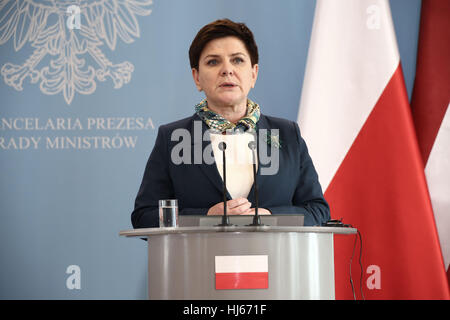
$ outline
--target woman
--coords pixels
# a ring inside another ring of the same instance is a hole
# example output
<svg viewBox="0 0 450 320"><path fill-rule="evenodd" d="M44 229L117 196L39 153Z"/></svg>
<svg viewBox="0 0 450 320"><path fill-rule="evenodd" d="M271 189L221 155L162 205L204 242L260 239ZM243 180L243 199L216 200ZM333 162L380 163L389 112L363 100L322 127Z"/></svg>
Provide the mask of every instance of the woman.
<svg viewBox="0 0 450 320"><path fill-rule="evenodd" d="M220 142L226 142L226 152L231 155L231 162L227 157L227 214L232 215L254 214L255 191L253 187L252 162L237 162L238 157L248 158L252 152L246 145L258 136L258 151L270 149L270 154L275 160L275 170L269 170L273 163L269 164L264 154L257 152L259 205L258 214L305 214L304 225L319 225L330 217L328 204L325 200L312 162L297 124L290 121L261 114L259 105L248 99L248 93L254 87L258 74L258 50L251 31L243 24L224 19L209 23L199 31L191 45L189 55L193 79L198 90L205 93L206 99L195 106L195 114L191 117L161 126L154 147L147 164L142 183L135 202L135 209L132 214L133 228L158 227L158 199L179 199L179 215L223 215L222 153L217 149ZM214 161L204 161L209 153ZM271 132L264 136L261 132ZM191 142L185 141L190 136Z"/></svg>

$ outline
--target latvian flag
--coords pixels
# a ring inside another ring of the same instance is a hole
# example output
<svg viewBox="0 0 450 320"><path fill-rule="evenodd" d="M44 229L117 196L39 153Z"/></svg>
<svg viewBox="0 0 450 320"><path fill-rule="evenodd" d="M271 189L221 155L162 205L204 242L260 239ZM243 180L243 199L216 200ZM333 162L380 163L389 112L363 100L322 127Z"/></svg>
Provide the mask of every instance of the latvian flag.
<svg viewBox="0 0 450 320"><path fill-rule="evenodd" d="M268 255L241 255L239 256L215 256L215 272L216 288L217 290L228 289L268 289Z"/></svg>
<svg viewBox="0 0 450 320"><path fill-rule="evenodd" d="M424 164L426 176L443 256L448 278L450 285L450 110L449 106L450 100L450 0L422 0L420 31L415 84L411 104L420 150Z"/></svg>
<svg viewBox="0 0 450 320"><path fill-rule="evenodd" d="M436 227L404 81L388 0L317 0L314 20L299 112L299 124L318 173L321 184L331 208L331 216L360 229L363 238L362 275L355 257L351 270L357 298L361 298L360 285L366 299L449 299L449 291ZM348 236L335 236L335 275L337 299L353 299L349 273L349 264L355 238Z"/></svg>

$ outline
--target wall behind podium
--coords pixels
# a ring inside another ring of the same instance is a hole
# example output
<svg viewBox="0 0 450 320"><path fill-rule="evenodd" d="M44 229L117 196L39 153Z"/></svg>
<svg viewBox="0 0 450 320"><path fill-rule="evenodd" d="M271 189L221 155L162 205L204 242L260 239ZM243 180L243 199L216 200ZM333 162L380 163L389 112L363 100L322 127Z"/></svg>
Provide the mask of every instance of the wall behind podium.
<svg viewBox="0 0 450 320"><path fill-rule="evenodd" d="M260 50L260 70L258 82L250 97L260 104L263 113L296 120L315 6L314 0L214 0L110 0L78 1L78 6L68 8L77 1L51 0L7 0L0 3L0 288L0 299L145 299L147 295L146 242L140 240L119 238L118 231L131 228L130 216L146 162L153 146L158 127L162 124L192 115L194 105L204 97L194 87L188 60L188 48L197 31L208 22L225 17L246 23L253 31ZM408 93L411 94L414 77L420 8L420 0L391 0L391 7L397 34Z"/></svg>

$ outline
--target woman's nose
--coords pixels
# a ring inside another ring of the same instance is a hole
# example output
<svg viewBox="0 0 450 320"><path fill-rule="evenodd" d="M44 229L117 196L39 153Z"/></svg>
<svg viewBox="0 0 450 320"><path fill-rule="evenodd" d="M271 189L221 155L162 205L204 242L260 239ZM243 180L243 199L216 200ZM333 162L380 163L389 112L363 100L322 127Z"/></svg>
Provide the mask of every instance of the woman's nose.
<svg viewBox="0 0 450 320"><path fill-rule="evenodd" d="M222 65L221 74L223 76L232 75L233 73L233 67L231 63L227 62L226 62Z"/></svg>

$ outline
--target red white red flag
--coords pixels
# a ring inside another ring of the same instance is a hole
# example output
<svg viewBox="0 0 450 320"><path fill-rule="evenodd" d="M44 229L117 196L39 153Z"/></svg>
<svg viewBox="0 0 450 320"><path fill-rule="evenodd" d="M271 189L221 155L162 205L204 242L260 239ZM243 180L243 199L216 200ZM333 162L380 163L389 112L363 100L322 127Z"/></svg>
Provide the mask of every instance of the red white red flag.
<svg viewBox="0 0 450 320"><path fill-rule="evenodd" d="M331 216L360 229L363 239L363 280L361 284L366 299L449 299L449 294L439 242L408 101L388 0L318 0L317 3L299 112L299 124L317 170L321 184L331 208ZM349 236L335 236L335 278L337 299L353 299L349 279L349 263L352 253L354 238ZM360 270L354 258L352 269L352 275L358 298Z"/></svg>
<svg viewBox="0 0 450 320"><path fill-rule="evenodd" d="M427 180L445 266L450 285L450 110L449 106L450 98L450 0L422 0L420 32L415 84L411 102L412 112L421 153L425 166L425 172Z"/></svg>
<svg viewBox="0 0 450 320"><path fill-rule="evenodd" d="M228 289L268 289L268 255L241 255L239 256L215 256L215 265L216 287L217 290Z"/></svg>

